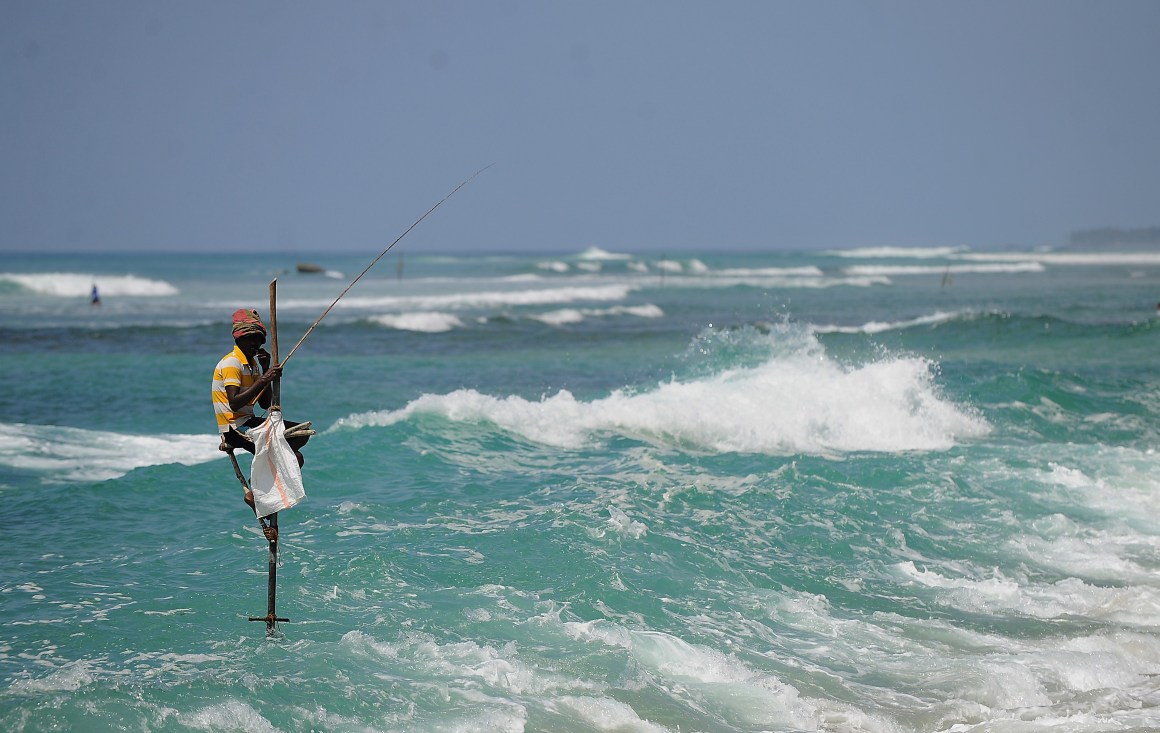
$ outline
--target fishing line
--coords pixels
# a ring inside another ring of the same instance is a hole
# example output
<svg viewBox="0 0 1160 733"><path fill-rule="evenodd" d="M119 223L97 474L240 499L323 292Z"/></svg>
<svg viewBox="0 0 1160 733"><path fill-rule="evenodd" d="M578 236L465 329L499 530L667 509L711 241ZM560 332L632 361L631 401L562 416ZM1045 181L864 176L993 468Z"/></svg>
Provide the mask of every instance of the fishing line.
<svg viewBox="0 0 1160 733"><path fill-rule="evenodd" d="M283 365L288 362L298 348L306 339L314 329L326 316L331 310L364 275L403 238L428 216L453 195L471 181L494 164L494 162L477 171L463 181L421 216L413 223L388 246L356 277L351 282L309 328L288 353L282 363Z"/></svg>

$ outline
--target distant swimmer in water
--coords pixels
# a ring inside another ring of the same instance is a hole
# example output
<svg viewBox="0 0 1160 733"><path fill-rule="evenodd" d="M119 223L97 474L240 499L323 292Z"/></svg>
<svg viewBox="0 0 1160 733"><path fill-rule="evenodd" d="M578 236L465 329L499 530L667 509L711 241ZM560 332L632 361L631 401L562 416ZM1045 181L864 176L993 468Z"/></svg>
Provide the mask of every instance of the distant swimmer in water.
<svg viewBox="0 0 1160 733"><path fill-rule="evenodd" d="M91 306L101 306L101 301L98 288L96 284L94 283L91 290L90 300Z"/></svg>

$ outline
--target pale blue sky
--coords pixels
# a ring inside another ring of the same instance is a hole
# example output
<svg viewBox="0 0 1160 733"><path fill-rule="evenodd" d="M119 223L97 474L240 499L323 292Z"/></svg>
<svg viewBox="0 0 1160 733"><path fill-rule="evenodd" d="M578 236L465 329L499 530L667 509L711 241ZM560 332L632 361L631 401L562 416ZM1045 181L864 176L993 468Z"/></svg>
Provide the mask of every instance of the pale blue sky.
<svg viewBox="0 0 1160 733"><path fill-rule="evenodd" d="M402 2L0 0L0 251L198 250L379 251L444 194L478 168L495 163L405 240L409 249L559 250L804 249L863 246L1030 246L1062 244L1075 228L1160 226L1160 2L987 1L975 2L510 1Z"/></svg>

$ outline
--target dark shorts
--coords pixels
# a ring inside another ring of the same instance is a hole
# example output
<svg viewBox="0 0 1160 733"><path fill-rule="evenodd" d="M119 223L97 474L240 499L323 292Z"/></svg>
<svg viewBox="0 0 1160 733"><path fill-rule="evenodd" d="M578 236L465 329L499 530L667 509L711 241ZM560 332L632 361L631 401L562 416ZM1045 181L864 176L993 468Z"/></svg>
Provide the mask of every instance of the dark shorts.
<svg viewBox="0 0 1160 733"><path fill-rule="evenodd" d="M253 441L248 439L233 427L228 431L222 434L222 438L229 446L254 453L255 449ZM309 440L309 436L301 438L291 438L287 441L291 448L296 452ZM264 422L263 418L254 417L245 423L244 427L249 428L255 427ZM288 429L301 423L288 420L284 420L284 425Z"/></svg>

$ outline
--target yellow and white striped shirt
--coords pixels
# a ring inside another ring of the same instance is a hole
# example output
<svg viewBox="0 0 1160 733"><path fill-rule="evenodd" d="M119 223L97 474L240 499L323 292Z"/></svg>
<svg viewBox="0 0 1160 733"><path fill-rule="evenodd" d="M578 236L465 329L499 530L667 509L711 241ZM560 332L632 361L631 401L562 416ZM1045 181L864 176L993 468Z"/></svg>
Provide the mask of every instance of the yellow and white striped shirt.
<svg viewBox="0 0 1160 733"><path fill-rule="evenodd" d="M253 405L248 405L237 412L230 409L226 386L236 386L243 390L251 386L258 378L258 373L254 366L250 364L238 346L232 352L224 356L218 363L214 371L211 396L218 427L220 433L228 432L232 426L238 428L253 416Z"/></svg>

